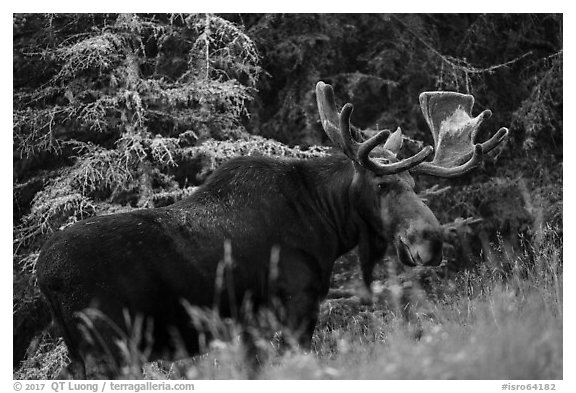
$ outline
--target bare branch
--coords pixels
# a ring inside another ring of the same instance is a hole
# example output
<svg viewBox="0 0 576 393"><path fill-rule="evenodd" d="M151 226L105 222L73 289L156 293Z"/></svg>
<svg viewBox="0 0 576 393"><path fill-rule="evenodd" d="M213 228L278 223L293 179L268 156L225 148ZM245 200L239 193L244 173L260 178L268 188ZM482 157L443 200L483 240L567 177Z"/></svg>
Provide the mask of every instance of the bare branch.
<svg viewBox="0 0 576 393"><path fill-rule="evenodd" d="M442 225L443 230L445 239L459 233L467 232L471 229L469 227L474 224L482 222L484 220L481 218L473 218L475 217L463 218L459 217L452 222L448 223Z"/></svg>
<svg viewBox="0 0 576 393"><path fill-rule="evenodd" d="M435 184L435 185L419 193L418 195L421 199L425 201L430 197L436 196L444 193L450 190L452 186L447 186L442 188L437 184Z"/></svg>

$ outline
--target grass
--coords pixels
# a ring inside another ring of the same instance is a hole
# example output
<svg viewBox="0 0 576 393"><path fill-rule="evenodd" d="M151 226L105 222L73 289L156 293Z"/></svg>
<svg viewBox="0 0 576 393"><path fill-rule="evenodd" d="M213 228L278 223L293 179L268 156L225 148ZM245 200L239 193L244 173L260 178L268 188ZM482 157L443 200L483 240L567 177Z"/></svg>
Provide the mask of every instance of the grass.
<svg viewBox="0 0 576 393"><path fill-rule="evenodd" d="M375 303L371 306L360 305L357 298L329 299L322 304L321 317L315 332L313 349L309 354L292 347L280 356L264 338L260 345L268 354L257 377L263 379L540 379L563 379L562 239L553 233L538 250L513 256L503 256L502 269L484 267L475 271L463 271L445 278L433 277L424 289L417 281L404 278L378 283ZM246 379L249 375L239 339L229 341L215 340L204 355L163 366L159 363L146 363L141 374L131 371L125 377L153 379ZM65 361L63 343L51 347L43 343L13 376L19 379L53 379Z"/></svg>

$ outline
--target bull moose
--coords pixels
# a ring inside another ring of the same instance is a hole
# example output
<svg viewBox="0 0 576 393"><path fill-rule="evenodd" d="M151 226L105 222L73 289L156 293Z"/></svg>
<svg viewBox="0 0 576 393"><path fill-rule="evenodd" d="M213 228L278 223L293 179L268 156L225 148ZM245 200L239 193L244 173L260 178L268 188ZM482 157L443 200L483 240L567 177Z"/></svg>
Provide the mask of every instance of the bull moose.
<svg viewBox="0 0 576 393"><path fill-rule="evenodd" d="M332 268L337 258L357 246L365 282L369 287L373 267L391 242L402 264L436 266L442 261L442 229L436 217L415 193L411 173L447 177L462 175L477 166L483 156L506 138L508 130L503 128L483 144L474 144L479 124L492 114L488 109L472 118L473 96L451 92L426 92L419 95L422 111L433 135L435 147L426 146L410 158L397 159L402 143L402 133L385 130L362 142L356 141L349 122L353 107L349 102L338 113L332 86L318 81L316 95L322 127L340 154L304 160L257 157L240 157L223 164L189 197L166 207L88 218L54 234L43 246L36 266L38 285L69 350L71 376L86 378L86 358L107 355L122 363L121 354L115 348L119 330L127 330L126 313L145 316L153 322L151 358L169 356L174 350L174 336L189 355L199 352L199 335L183 305L184 301L194 306L209 308L216 306L223 317L233 316L242 321L242 316L234 313L249 296L253 311L268 306L273 296L284 310L278 316L284 328L293 335L302 347L309 349L319 310L319 304L328 293ZM108 323L93 322L101 340L87 340L79 325L79 314L92 307L106 316ZM230 246L232 263L229 267L233 284L217 289L216 282L226 243ZM272 249L277 251L275 282L270 279ZM433 161L424 161L434 149Z"/></svg>

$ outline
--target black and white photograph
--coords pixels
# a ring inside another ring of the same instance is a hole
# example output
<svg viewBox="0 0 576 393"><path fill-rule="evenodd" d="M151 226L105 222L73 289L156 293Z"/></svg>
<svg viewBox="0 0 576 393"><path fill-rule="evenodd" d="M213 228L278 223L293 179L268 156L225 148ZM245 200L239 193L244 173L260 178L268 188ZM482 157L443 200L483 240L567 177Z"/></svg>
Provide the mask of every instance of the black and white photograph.
<svg viewBox="0 0 576 393"><path fill-rule="evenodd" d="M332 13L323 13L13 13L12 141L13 381L14 391L60 391L155 390L212 391L195 380L295 380L448 381L495 380L490 391L524 390L559 391L565 377L563 329L563 13ZM91 385L99 379L110 385Z"/></svg>

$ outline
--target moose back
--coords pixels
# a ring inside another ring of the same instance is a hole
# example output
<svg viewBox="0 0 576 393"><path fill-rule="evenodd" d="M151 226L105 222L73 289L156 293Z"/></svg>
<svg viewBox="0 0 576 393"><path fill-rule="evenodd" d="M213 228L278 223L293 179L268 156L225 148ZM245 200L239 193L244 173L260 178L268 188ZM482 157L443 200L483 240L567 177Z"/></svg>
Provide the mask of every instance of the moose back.
<svg viewBox="0 0 576 393"><path fill-rule="evenodd" d="M38 284L69 350L73 377L86 378L86 359L109 357L117 364L110 371L118 370L124 360L116 342L129 328L126 316L143 316L152 322L152 357L171 358L181 345L189 355L199 352L199 336L182 301L198 307L217 308L223 317L232 316L243 322L242 304L249 297L253 311L268 307L272 298L278 299L282 312L277 313L282 325L305 348L309 349L321 301L327 295L334 260L358 245L364 280L369 287L373 267L390 245L394 247L400 261L407 265L438 265L442 258L442 229L434 215L415 193L411 172L446 177L462 175L477 166L482 155L506 138L507 130L503 128L484 144L473 144L480 122L491 114L487 111L472 119L473 96L443 92L423 93L420 97L421 108L434 136L435 153L433 161L424 161L434 149L426 147L414 156L401 160L396 157L402 145L401 131L382 131L366 141L356 142L350 128L351 103L337 112L332 87L320 81L315 89L323 128L341 154L304 160L243 157L231 160L219 167L193 195L168 207L95 217L81 221L52 236L42 248L37 265ZM82 312L96 308L103 317L92 322L100 340L87 340L80 323ZM226 266L231 281L218 288L217 278L224 259L225 243L231 246L231 263Z"/></svg>

